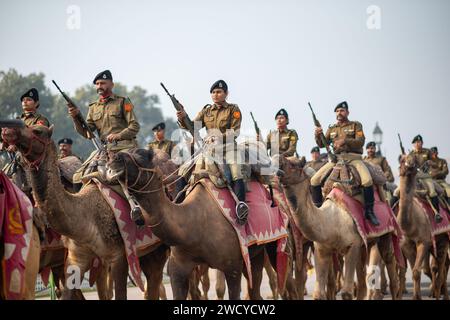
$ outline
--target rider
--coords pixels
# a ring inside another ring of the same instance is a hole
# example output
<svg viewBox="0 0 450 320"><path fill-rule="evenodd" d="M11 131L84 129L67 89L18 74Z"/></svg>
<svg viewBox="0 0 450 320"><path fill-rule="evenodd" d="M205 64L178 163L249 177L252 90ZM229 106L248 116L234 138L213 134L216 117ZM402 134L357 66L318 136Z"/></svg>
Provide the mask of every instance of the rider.
<svg viewBox="0 0 450 320"><path fill-rule="evenodd" d="M209 136L207 142L222 142L224 147L224 162L229 165L232 180L231 186L239 201L237 208L238 218L242 224L246 222L248 211L245 194L246 192L241 165L240 154L237 150L237 144L235 140L238 136L241 125L242 117L239 107L235 104L228 103L226 99L228 95L228 86L224 80L218 80L210 87L210 92L213 103L205 105L193 120L194 123L198 123L200 128L206 127ZM177 116L181 128L185 128L184 121L186 121L186 113L183 109L177 112Z"/></svg>
<svg viewBox="0 0 450 320"><path fill-rule="evenodd" d="M334 111L336 115L337 123L333 125L330 125L325 135L325 138L329 144L333 144L334 151L336 155L343 160L354 166L360 176L364 199L365 207L365 218L369 220L373 225L379 225L379 222L373 210L374 202L374 197L373 182L369 171L362 160L363 149L365 138L362 125L360 122L348 120L349 111L347 102L340 102L335 108ZM321 184L322 179L326 173L333 168L335 164L333 162L329 162L320 169L311 179L311 183L313 200L316 206L321 206L323 199ZM322 148L326 147L320 138L323 131L321 127L316 127L315 132L315 137L317 145Z"/></svg>

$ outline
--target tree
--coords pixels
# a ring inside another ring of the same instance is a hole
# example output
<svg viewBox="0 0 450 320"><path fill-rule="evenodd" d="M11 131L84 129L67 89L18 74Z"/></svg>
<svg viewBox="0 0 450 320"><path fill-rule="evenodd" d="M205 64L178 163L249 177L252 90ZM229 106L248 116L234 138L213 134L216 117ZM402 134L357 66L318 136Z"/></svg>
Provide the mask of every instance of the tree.
<svg viewBox="0 0 450 320"><path fill-rule="evenodd" d="M60 138L69 137L74 141L73 149L74 153L86 159L94 148L91 142L85 139L75 131L72 120L68 114L66 102L59 93L52 96L51 90L45 85L45 75L42 73L32 73L26 76L20 75L15 69L11 69L6 72L0 71L0 104L1 108L0 117L11 119L17 117L22 113L20 97L25 91L33 87L39 91L40 105L38 111L48 118L50 123L54 125L54 133L53 137L56 143ZM114 89L114 93L121 96L129 97L134 105L134 110L141 126L137 139L140 147L145 147L146 144L154 138L151 129L154 125L165 120L167 136L170 137L171 132L178 127L173 119L164 119L163 115L158 105L160 102L159 97L155 94L148 94L144 88L135 85L131 90L127 89L126 85L119 83L115 83ZM98 96L93 85L87 84L76 89L74 94L67 93L73 100L80 109L83 115L87 115L88 107L89 103L97 100Z"/></svg>

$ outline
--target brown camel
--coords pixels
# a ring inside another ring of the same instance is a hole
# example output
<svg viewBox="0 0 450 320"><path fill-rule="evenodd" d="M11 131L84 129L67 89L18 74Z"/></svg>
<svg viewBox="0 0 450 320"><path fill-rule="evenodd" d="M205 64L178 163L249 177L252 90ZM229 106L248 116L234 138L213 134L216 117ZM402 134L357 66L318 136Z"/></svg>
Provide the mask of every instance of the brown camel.
<svg viewBox="0 0 450 320"><path fill-rule="evenodd" d="M66 246L68 250L65 274L66 281L62 299L75 299L79 297L73 283L80 282L83 276L90 267L92 260L96 257L101 258L103 266L110 265L114 281L115 299L126 299L127 287L128 267L123 242L113 213L97 187L92 183L79 192L74 194L65 191L60 179L57 164L57 152L55 144L51 139L53 129L40 126L35 126L20 129L14 128L3 128L2 133L2 138L10 144L14 142L20 152L27 154L26 159L30 164L31 182L36 203L47 215L47 219L54 230L67 237ZM145 297L149 299L158 299L163 270L168 254L168 247L162 244L155 248L147 248L138 253L142 269L147 279L147 288ZM82 277L71 284L68 280L74 281L74 277ZM73 266L69 272L67 266ZM106 287L100 292L107 292Z"/></svg>
<svg viewBox="0 0 450 320"><path fill-rule="evenodd" d="M353 299L354 276L356 271L358 282L357 298L362 299L366 295L365 266L366 259L363 248L363 241L356 228L351 216L331 199L327 199L320 208L315 207L310 194L310 184L308 176L303 169L305 164L305 159L279 157L279 164L284 173L280 179L285 187L285 192L295 215L296 222L306 238L314 241L314 253L317 278L313 295L313 299L326 299L327 295L325 290L334 253L343 254L345 263L344 274L344 282L341 293L343 299ZM396 263L393 251L391 232L377 238L371 239L368 243L368 252L370 252L370 265L376 265L378 261L373 261L375 256L373 253L378 246L382 257L387 267L390 280L391 292L395 295L397 291L397 284Z"/></svg>
<svg viewBox="0 0 450 320"><path fill-rule="evenodd" d="M434 251L432 247L432 238L431 225L427 215L414 199L415 195L416 185L417 164L414 157L406 156L402 156L400 164L400 181L399 185L400 191L400 196L398 209L397 220L405 236L402 245L402 250L410 264L413 274L414 290L413 299L421 299L421 269L429 249L434 257ZM435 236L437 256L435 254L437 269L434 288L434 295L439 299L442 287L445 283L447 250L449 246L449 238L446 232ZM404 270L400 270L401 274L400 279L400 284L399 297L401 299L405 285Z"/></svg>
<svg viewBox="0 0 450 320"><path fill-rule="evenodd" d="M223 271L225 275L230 299L235 300L240 299L241 275L248 277L246 270L243 266L243 261L238 238L234 229L224 216L214 200L201 184L197 184L181 205L172 203L167 197L163 189L162 173L152 165L153 151L149 150L137 149L133 155L122 153L115 154L107 164L107 174L110 179L118 179L124 182L127 176L129 183L133 183L140 192L135 193L137 200L145 210L144 214L147 225L151 225L154 233L166 243L172 247L168 265L168 270L175 299L186 299L189 286L189 276L196 265L204 263L213 268ZM272 265L276 267L276 242L271 242L264 245L254 245L249 247L249 253L251 261L253 286L249 290L250 299L255 300L261 299L260 288L264 258L264 248L268 251Z"/></svg>

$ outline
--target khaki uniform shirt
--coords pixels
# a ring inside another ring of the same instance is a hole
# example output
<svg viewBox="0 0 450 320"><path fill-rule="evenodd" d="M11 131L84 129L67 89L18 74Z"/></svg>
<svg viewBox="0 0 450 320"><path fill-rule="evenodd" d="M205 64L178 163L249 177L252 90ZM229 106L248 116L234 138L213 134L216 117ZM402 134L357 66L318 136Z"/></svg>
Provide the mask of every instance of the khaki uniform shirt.
<svg viewBox="0 0 450 320"><path fill-rule="evenodd" d="M270 155L272 156L278 153L287 157L293 156L296 154L296 150L297 146L298 136L295 130L291 129L284 129L280 130L270 131L267 138L266 146L267 150L270 150ZM278 141L276 139L278 134ZM276 151L278 148L278 152Z"/></svg>
<svg viewBox="0 0 450 320"><path fill-rule="evenodd" d="M431 159L431 153L429 149L423 148L422 149L419 153L416 149L415 151L415 149L410 152L409 155L413 156L416 158L417 164L419 168L427 161Z"/></svg>
<svg viewBox="0 0 450 320"><path fill-rule="evenodd" d="M41 125L48 127L50 126L50 124L47 118L38 113L23 113L20 118L22 120L23 120L26 126Z"/></svg>
<svg viewBox="0 0 450 320"><path fill-rule="evenodd" d="M365 140L362 124L356 121L349 121L343 124L337 124L331 125L326 132L325 137L329 144L334 143L335 140L339 139L344 138L344 144L339 148L334 148L335 154L339 154L343 152L352 153L363 154L363 147ZM325 147L322 142L320 138L317 136L315 137L317 145L321 148Z"/></svg>
<svg viewBox="0 0 450 320"><path fill-rule="evenodd" d="M394 177L391 168L388 163L386 158L382 156L378 156L372 157L364 156L364 160L372 164L380 166L388 182L394 182Z"/></svg>
<svg viewBox="0 0 450 320"><path fill-rule="evenodd" d="M435 158L437 159L431 159L430 172L431 175L433 179L440 180L445 180L449 172L447 162L445 159L439 158Z"/></svg>
<svg viewBox="0 0 450 320"><path fill-rule="evenodd" d="M89 104L89 110L86 119L86 121L92 131L98 131L101 141L106 141L106 137L110 134L119 134L120 136L119 141L127 140L133 143L140 128L140 126L133 110L134 106L129 99L115 95L111 95L104 101L100 99L97 101ZM76 121L76 130L82 135L87 138L87 132L80 127Z"/></svg>
<svg viewBox="0 0 450 320"><path fill-rule="evenodd" d="M158 141L156 140L149 143L148 142L147 149L153 148L151 149L157 149L161 150L165 152L170 156L175 145L175 143L174 142L170 140L165 139L162 141Z"/></svg>
<svg viewBox="0 0 450 320"><path fill-rule="evenodd" d="M220 107L214 104L212 105L206 105L196 116L193 121L197 121L201 122L201 128L206 127L208 132L212 129L216 129L220 131L225 139L226 129L233 129L234 133L233 134L235 139L239 134L242 119L240 110L238 105L225 102L223 106ZM185 129L184 125L180 124L181 127Z"/></svg>

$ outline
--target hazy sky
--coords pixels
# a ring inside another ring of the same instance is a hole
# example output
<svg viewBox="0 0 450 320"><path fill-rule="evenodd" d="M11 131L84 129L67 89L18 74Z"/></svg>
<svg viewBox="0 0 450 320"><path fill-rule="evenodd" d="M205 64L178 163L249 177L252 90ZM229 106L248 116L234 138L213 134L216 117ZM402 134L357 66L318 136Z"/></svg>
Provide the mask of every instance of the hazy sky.
<svg viewBox="0 0 450 320"><path fill-rule="evenodd" d="M10 1L0 0L0 71L15 67L20 73L45 72L49 86L51 79L56 79L69 92L91 81L98 72L110 68L114 78L130 87L137 85L160 95L165 115L175 116L174 109L159 85L161 81L180 99L192 117L210 100L209 89L214 80L225 79L230 89L229 101L239 105L243 114L243 134L254 134L249 111L253 112L264 132L274 127L274 114L283 106L289 111L290 127L296 129L299 135L299 154L308 156L313 143L313 125L307 104L310 100L324 128L334 121L334 105L347 99L351 111L350 118L362 122L368 140L372 139L372 132L377 120L384 133L383 149L395 170L398 152L397 132L401 133L406 148L411 148L412 137L419 133L423 135L426 148L437 144L443 157L450 158L449 128L450 108L450 0L345 0L277 1L273 0L245 1L184 1L180 0L158 1L80 1L72 0ZM372 4L380 8L380 30L367 28L368 19L377 17L366 11ZM79 20L75 13L79 9Z"/></svg>

